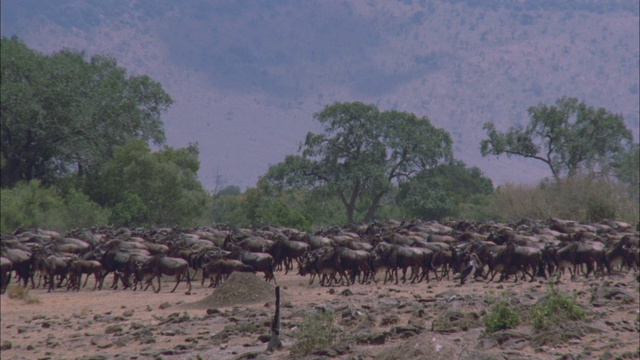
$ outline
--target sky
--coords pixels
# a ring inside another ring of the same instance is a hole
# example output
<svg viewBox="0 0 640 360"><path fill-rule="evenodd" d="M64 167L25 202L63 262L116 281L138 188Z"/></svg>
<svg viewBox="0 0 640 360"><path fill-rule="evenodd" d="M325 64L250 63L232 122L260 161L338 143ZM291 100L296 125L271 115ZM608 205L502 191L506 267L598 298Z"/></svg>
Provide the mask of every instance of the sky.
<svg viewBox="0 0 640 360"><path fill-rule="evenodd" d="M296 153L307 132L321 130L312 115L335 101L360 101L376 104L382 111L395 109L426 117L452 134L456 156L471 166L477 166L498 185L508 182L533 183L550 174L543 164L533 160L480 157L479 150L483 123L493 121L504 131L509 126L522 126L527 120L527 107L551 102L563 95L578 97L589 104L623 114L638 141L638 7L622 1L611 2L609 8L578 1L557 2L465 1L314 1L254 1L82 0L1 0L1 36L18 35L29 47L48 54L66 47L92 54L110 54L133 75L146 74L159 81L175 102L164 118L168 146L181 147L197 141L200 151L200 179L207 190L229 185L252 188L270 166L283 160L286 155Z"/></svg>

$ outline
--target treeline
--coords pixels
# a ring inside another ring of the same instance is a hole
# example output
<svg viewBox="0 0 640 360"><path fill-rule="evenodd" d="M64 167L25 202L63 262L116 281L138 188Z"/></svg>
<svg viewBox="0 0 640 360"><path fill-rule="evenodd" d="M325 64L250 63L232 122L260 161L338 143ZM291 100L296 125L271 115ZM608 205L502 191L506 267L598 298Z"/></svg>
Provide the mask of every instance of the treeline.
<svg viewBox="0 0 640 360"><path fill-rule="evenodd" d="M98 55L88 58L84 53L65 49L47 56L28 48L19 38L1 38L1 216L0 231L5 234L19 227L39 227L64 231L73 227L108 226L190 226L223 223L241 227L275 225L310 230L328 225L398 219L440 219L451 217L479 220L558 216L591 221L607 218L636 222L638 217L638 147L620 116L601 109L594 109L574 99L561 98L552 107L543 104L530 108L531 124L527 129L512 129L501 134L490 124L484 125L488 136L481 146L482 155L518 155L547 162L554 177L535 187L509 185L496 188L478 168L470 167L453 157L451 136L444 130L434 127L428 118L396 110L382 111L373 105L358 102L329 104L313 117L324 126L323 133L307 133L299 154L290 155L267 171L254 187L244 191L233 185L207 192L197 179L199 150L197 143L178 149L166 146L162 116L173 102L159 83L146 76L130 76L110 56Z"/></svg>

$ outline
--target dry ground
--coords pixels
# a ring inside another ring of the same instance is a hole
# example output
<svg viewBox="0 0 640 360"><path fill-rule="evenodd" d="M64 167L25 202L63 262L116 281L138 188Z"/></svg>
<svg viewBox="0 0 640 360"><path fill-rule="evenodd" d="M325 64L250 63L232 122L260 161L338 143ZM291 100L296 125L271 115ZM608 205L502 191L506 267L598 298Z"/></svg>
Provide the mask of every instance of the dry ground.
<svg viewBox="0 0 640 360"><path fill-rule="evenodd" d="M640 351L638 282L633 274L618 275L602 279L579 279L572 281L566 276L556 287L563 292L576 295L576 301L588 312L585 322L568 323L541 334L534 331L526 309L547 293L545 282L524 283L471 281L460 287L454 280L415 284L370 284L321 288L317 283L309 286L307 278L291 274L276 273L276 277L282 290L282 350L269 354L265 353L267 344L262 341L268 336L274 310L273 286L264 287L258 278L234 277L217 289L202 288L197 281L190 296L185 294L186 287L181 284L175 293L169 293L169 283L164 285L161 293L123 290L90 291L92 284L78 292L56 291L48 294L44 289L31 289L27 295L40 299L40 303L29 304L23 299L9 298L14 282L1 298L1 359L198 359L284 359L301 357L290 352L298 340L294 336L305 316L316 311L331 311L335 318L335 342L318 350L306 358L377 359L400 359L411 358L434 359L594 359L637 358ZM480 318L491 311L491 303L507 297L525 321L518 328L486 335Z"/></svg>

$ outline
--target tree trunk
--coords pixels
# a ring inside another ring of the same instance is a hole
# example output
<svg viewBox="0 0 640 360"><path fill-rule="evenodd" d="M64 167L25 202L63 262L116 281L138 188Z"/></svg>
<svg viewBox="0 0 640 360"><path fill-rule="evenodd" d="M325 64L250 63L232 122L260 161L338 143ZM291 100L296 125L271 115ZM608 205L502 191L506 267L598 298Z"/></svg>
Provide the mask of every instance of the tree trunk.
<svg viewBox="0 0 640 360"><path fill-rule="evenodd" d="M271 337L268 344L267 352L272 352L281 349L283 345L279 338L280 322L280 287L276 285L275 292L276 297L275 308L276 306L274 317L271 328Z"/></svg>

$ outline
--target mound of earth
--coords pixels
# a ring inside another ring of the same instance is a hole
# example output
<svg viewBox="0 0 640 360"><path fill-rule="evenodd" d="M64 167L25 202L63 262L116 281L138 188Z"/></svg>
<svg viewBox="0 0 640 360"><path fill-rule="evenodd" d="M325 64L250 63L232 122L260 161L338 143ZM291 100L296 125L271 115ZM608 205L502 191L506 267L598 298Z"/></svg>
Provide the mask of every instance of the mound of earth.
<svg viewBox="0 0 640 360"><path fill-rule="evenodd" d="M191 309L205 309L263 302L275 301L275 286L263 280L254 274L241 272L234 272L220 285L216 288L212 294L199 301L184 305Z"/></svg>

